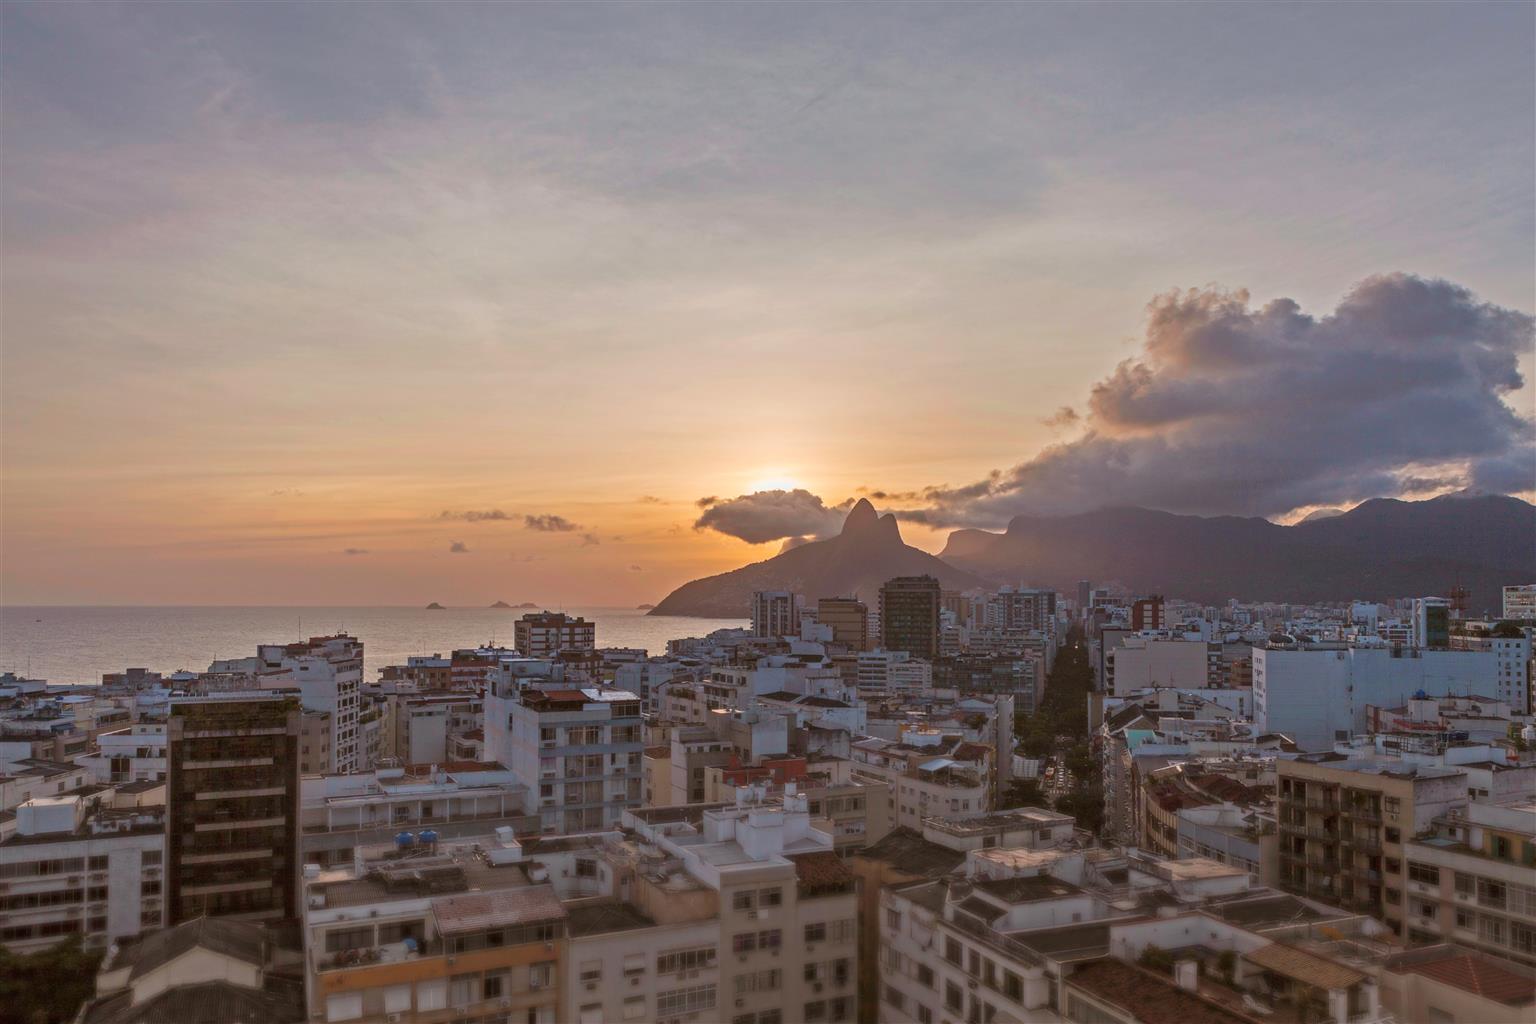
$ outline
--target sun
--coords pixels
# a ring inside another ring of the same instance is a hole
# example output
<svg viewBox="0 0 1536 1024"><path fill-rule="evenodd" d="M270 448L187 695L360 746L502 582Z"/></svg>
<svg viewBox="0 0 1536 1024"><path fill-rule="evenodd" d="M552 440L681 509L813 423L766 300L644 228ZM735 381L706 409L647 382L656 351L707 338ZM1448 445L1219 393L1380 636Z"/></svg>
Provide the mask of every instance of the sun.
<svg viewBox="0 0 1536 1024"><path fill-rule="evenodd" d="M777 490L792 491L801 487L800 483L792 478L781 474L766 474L748 485L748 493Z"/></svg>

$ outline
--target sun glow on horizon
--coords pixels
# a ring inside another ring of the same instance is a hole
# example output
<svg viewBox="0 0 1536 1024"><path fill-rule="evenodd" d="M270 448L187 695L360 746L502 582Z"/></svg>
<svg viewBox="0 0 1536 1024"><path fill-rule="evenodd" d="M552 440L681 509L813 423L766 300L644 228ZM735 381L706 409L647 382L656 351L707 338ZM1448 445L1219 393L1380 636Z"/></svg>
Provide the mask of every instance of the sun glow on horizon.
<svg viewBox="0 0 1536 1024"><path fill-rule="evenodd" d="M802 483L789 476L774 472L756 480L748 485L747 493L755 493L765 491L791 491L804 487Z"/></svg>

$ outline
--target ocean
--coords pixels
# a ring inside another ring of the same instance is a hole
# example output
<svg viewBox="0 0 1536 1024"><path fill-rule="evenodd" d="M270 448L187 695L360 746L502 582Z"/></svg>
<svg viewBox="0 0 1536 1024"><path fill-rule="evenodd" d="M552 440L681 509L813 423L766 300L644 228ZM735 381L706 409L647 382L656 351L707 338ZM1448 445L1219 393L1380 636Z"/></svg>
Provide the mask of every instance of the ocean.
<svg viewBox="0 0 1536 1024"><path fill-rule="evenodd" d="M381 667L402 662L410 655L441 653L488 643L513 646L513 623L528 609L450 608L442 610L396 607L246 607L9 606L0 609L0 669L58 684L96 684L103 674L134 666L167 673L183 669L204 671L213 659L253 656L258 643L280 643L337 632L350 632L365 643L365 680L373 680ZM598 647L640 647L654 655L664 653L668 639L704 635L716 629L749 625L745 620L646 615L642 610L615 608L569 608L560 610L595 621Z"/></svg>

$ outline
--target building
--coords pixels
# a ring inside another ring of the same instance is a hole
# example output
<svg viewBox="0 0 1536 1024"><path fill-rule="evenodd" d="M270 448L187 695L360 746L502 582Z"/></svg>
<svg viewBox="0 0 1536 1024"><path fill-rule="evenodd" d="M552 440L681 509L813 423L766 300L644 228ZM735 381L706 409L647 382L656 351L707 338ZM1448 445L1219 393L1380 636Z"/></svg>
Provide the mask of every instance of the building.
<svg viewBox="0 0 1536 1024"><path fill-rule="evenodd" d="M0 946L20 954L40 950L76 935L89 950L105 950L108 946L164 924L164 787L153 782L127 783L120 790L97 785L83 787L64 794L32 797L16 809L14 827L0 841Z"/></svg>
<svg viewBox="0 0 1536 1024"><path fill-rule="evenodd" d="M294 978L286 969L300 954L275 944L264 928L245 922L203 917L114 945L98 970L95 996L82 1008L78 1024L205 1024L209 1022L239 1022L243 1024L297 1024L305 1019L302 979Z"/></svg>
<svg viewBox="0 0 1536 1024"><path fill-rule="evenodd" d="M936 577L926 576L900 577L889 580L881 587L879 601L880 647L887 650L902 651L931 662L939 655L941 587Z"/></svg>
<svg viewBox="0 0 1536 1024"><path fill-rule="evenodd" d="M614 689L518 689L507 681L497 680L485 697L485 738L487 758L509 767L518 781L527 788L527 814L538 814L543 830L554 833L579 833L613 826L627 808L641 806L643 738L639 697L631 692Z"/></svg>
<svg viewBox="0 0 1536 1024"><path fill-rule="evenodd" d="M204 915L263 920L299 920L299 751L302 712L299 701L289 694L233 692L215 696L173 698L167 732L167 924L177 924Z"/></svg>
<svg viewBox="0 0 1536 1024"><path fill-rule="evenodd" d="M1137 632L1162 630L1167 628L1164 610L1164 600L1160 594L1134 601L1131 607L1131 629Z"/></svg>
<svg viewBox="0 0 1536 1024"><path fill-rule="evenodd" d="M296 689L306 710L329 714L331 735L328 770L341 773L366 769L360 725L360 693L364 648L362 642L344 633L331 636L314 637L305 642L258 646L255 667L261 689ZM209 671L249 669L248 659L230 663L214 662ZM315 764L327 763L313 744L310 757Z"/></svg>
<svg viewBox="0 0 1536 1024"><path fill-rule="evenodd" d="M581 617L570 617L563 613L544 611L524 614L514 625L515 645L519 654L529 658L550 658L563 652L588 653L596 652L595 624Z"/></svg>
<svg viewBox="0 0 1536 1024"><path fill-rule="evenodd" d="M817 605L817 622L832 631L832 642L851 651L859 652L867 650L869 643L869 608L855 597L819 598Z"/></svg>
<svg viewBox="0 0 1536 1024"><path fill-rule="evenodd" d="M1413 599L1411 616L1412 638L1413 647L1441 649L1449 646L1452 608L1450 599L1438 597L1423 597Z"/></svg>
<svg viewBox="0 0 1536 1024"><path fill-rule="evenodd" d="M1525 796L1502 804L1472 802L1450 810L1432 820L1432 833L1406 843L1404 853L1406 882L1405 907L1409 939L1416 944L1450 942L1513 960L1536 969L1536 847L1536 798Z"/></svg>
<svg viewBox="0 0 1536 1024"><path fill-rule="evenodd" d="M445 840L487 833L506 825L519 835L538 832L539 818L527 813L527 791L506 768L496 763L449 762L440 764L402 766L346 775L306 776L301 782L302 862L327 866L353 862L357 849L386 844L404 832L432 831Z"/></svg>
<svg viewBox="0 0 1536 1024"><path fill-rule="evenodd" d="M757 638L774 639L800 635L800 611L798 595L787 591L755 591L752 596L751 616L752 624L752 635Z"/></svg>
<svg viewBox="0 0 1536 1024"><path fill-rule="evenodd" d="M1502 596L1502 619L1526 622L1536 621L1536 584L1504 586Z"/></svg>
<svg viewBox="0 0 1536 1024"><path fill-rule="evenodd" d="M1123 696L1135 691L1150 688L1201 689L1225 685L1227 671L1223 660L1221 644L1192 640L1145 637L1132 634L1123 637L1121 644L1108 650L1104 656L1105 690L1117 696Z"/></svg>
<svg viewBox="0 0 1536 1024"><path fill-rule="evenodd" d="M1467 776L1461 769L1439 765L1423 765L1396 758L1352 758L1332 753L1307 755L1277 762L1278 791L1277 816L1280 839L1279 880L1285 890L1366 913L1383 921L1406 942L1413 926L1407 900L1406 845L1437 818L1468 804Z"/></svg>
<svg viewBox="0 0 1536 1024"><path fill-rule="evenodd" d="M1259 731L1286 734L1304 749L1322 750L1365 730L1366 705L1395 708L1421 691L1428 695L1497 697L1499 691L1497 658L1492 651L1431 650L1380 646L1280 643L1252 647L1254 719Z"/></svg>
<svg viewBox="0 0 1536 1024"><path fill-rule="evenodd" d="M992 808L994 795L993 749L958 736L909 730L900 742L870 737L852 743L853 777L888 786L889 824L918 829L926 818L971 818Z"/></svg>
<svg viewBox="0 0 1536 1024"><path fill-rule="evenodd" d="M565 962L567 914L553 885L532 880L537 867L477 854L470 845L447 846L429 842L426 847L393 844L359 852L359 864L311 872L306 881L305 916L310 1019L332 1022L356 1021L425 1024L446 1020L503 1021L556 1024Z"/></svg>

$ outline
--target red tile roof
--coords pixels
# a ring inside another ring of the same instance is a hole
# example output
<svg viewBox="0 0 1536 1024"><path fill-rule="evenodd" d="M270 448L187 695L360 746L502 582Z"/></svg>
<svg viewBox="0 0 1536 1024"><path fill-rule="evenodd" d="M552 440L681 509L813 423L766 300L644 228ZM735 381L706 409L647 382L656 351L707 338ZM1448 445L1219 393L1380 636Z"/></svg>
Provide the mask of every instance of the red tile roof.
<svg viewBox="0 0 1536 1024"><path fill-rule="evenodd" d="M1468 954L1460 954L1428 962L1398 964L1391 969L1398 973L1415 973L1508 1006L1526 1005L1536 1001L1536 980L1515 973L1486 958Z"/></svg>

